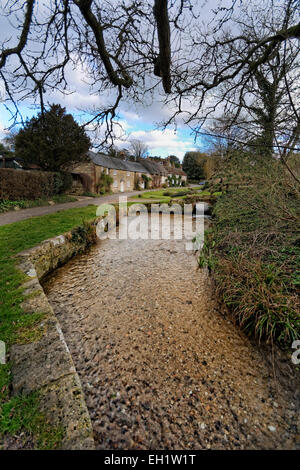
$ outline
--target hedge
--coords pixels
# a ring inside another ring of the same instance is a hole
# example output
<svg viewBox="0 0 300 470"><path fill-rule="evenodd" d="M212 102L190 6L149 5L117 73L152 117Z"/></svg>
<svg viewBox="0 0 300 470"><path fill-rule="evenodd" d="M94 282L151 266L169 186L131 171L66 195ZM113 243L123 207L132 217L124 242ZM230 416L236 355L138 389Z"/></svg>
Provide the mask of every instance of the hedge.
<svg viewBox="0 0 300 470"><path fill-rule="evenodd" d="M0 169L0 200L17 200L28 199L32 200L40 198L45 198L62 193L71 188L72 184L72 174L65 172L26 171L22 170L8 169Z"/></svg>

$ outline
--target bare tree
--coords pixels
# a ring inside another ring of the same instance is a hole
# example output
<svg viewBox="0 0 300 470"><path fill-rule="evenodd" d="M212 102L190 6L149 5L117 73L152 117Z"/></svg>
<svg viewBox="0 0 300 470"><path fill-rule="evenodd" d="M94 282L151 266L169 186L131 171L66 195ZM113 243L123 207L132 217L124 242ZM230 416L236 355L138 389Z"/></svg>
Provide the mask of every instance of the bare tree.
<svg viewBox="0 0 300 470"><path fill-rule="evenodd" d="M140 140L136 139L132 139L130 142L130 149L136 161L137 160L142 158L146 158L146 157L148 154L149 149L147 145L143 142Z"/></svg>
<svg viewBox="0 0 300 470"><path fill-rule="evenodd" d="M227 83L219 90L218 99L222 101L223 107L223 113L219 120L219 124L215 123L215 128L219 127L229 134L229 141L233 144L234 138L230 140L236 133L237 137L236 142L243 141L262 153L271 156L278 142L286 144L289 137L294 134L298 124L297 114L292 107L299 109L297 97L299 91L300 67L298 49L293 43L278 44L274 51L273 57L257 67L247 82L243 83L238 78ZM289 2L283 16L281 10L270 15L270 11L265 12L260 11L256 12L245 10L238 22L244 36L249 38L249 42L254 39L260 41L267 31L275 30L279 23L283 28L296 14L294 2ZM232 47L232 56L238 59L243 52ZM297 137L289 142L290 149L297 144ZM293 107L288 99L293 98Z"/></svg>
<svg viewBox="0 0 300 470"><path fill-rule="evenodd" d="M104 0L52 0L43 5L35 0L18 1L8 0L2 5L2 13L20 32L18 37L14 34L2 40L0 58L0 77L3 81L7 96L7 102L13 103L12 116L14 123L21 119L18 104L20 100L34 99L38 100L41 112L45 111L45 95L54 92L71 93L68 81L71 71L81 65L87 72L92 93L109 96L110 100L102 108L90 110L91 117L85 125L106 125L103 142L112 141L114 137L114 127L117 123L117 112L123 100L144 101L145 94L152 93L157 89L165 94L176 110L169 123L181 114L187 116L187 123L195 128L196 135L200 128L194 120L201 118L203 110L212 94L225 84L237 80L242 84L247 84L260 67L272 59L280 44L293 42L298 44L300 36L300 25L298 16L290 17L286 23L266 32L263 37L253 38L238 32L236 27L241 5L247 2L234 0L228 8L222 6L217 8L204 35L200 30L202 11L197 0L153 0L152 4L144 0L124 0L120 2ZM271 0L263 0L261 10L269 8L272 14L275 8L284 12L290 5L299 5L299 1L285 0L276 6ZM232 54L233 48L242 53L238 56ZM205 10L209 14L209 5L206 1Z"/></svg>

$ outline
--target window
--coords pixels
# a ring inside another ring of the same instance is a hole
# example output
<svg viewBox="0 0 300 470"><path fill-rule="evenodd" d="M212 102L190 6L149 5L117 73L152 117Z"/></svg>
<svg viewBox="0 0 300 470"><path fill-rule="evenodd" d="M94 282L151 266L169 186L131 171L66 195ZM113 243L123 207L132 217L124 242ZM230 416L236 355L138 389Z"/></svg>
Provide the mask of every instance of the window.
<svg viewBox="0 0 300 470"><path fill-rule="evenodd" d="M127 187L130 187L130 180L128 180L127 183Z"/></svg>
<svg viewBox="0 0 300 470"><path fill-rule="evenodd" d="M117 171L115 169L113 172L113 175L117 175Z"/></svg>
<svg viewBox="0 0 300 470"><path fill-rule="evenodd" d="M118 182L115 180L113 185L115 188L118 187Z"/></svg>
<svg viewBox="0 0 300 470"><path fill-rule="evenodd" d="M130 176L130 172L127 172L127 176Z"/></svg>

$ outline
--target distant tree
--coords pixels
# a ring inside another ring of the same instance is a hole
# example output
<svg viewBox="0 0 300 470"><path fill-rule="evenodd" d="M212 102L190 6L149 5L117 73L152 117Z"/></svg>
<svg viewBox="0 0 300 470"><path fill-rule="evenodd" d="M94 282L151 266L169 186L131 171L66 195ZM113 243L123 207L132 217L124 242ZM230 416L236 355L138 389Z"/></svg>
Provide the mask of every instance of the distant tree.
<svg viewBox="0 0 300 470"><path fill-rule="evenodd" d="M60 105L52 104L49 110L44 113L39 113L38 116L26 121L24 128L20 130L15 139L15 155L25 163L32 163L36 164L45 170L57 171L62 169L69 164L80 161L84 157L90 146L90 140L83 129L76 122L71 114L66 114L66 109L61 107Z"/></svg>
<svg viewBox="0 0 300 470"><path fill-rule="evenodd" d="M120 158L119 153L120 153L118 148L117 147L113 145L114 146L111 146L107 152L107 153L110 157L119 158Z"/></svg>
<svg viewBox="0 0 300 470"><path fill-rule="evenodd" d="M180 167L180 161L178 157L174 155L169 155L168 158L171 164L173 164L176 168Z"/></svg>
<svg viewBox="0 0 300 470"><path fill-rule="evenodd" d="M132 155L131 155L129 150L125 148L123 148L119 150L118 154L118 158L125 160L127 160L127 161L131 159Z"/></svg>
<svg viewBox="0 0 300 470"><path fill-rule="evenodd" d="M146 144L140 140L136 139L134 139L130 141L130 149L136 161L137 160L141 158L146 158L148 154L149 150Z"/></svg>
<svg viewBox="0 0 300 470"><path fill-rule="evenodd" d="M241 148L249 138L247 134L248 130L246 118L242 115L239 119L235 119L231 114L227 115L223 114L213 121L208 128L209 134L206 138L207 145L213 153L219 154L220 156L224 156L232 151Z"/></svg>
<svg viewBox="0 0 300 470"><path fill-rule="evenodd" d="M0 155L4 155L2 156L9 155L11 153L10 149L2 143L0 143Z"/></svg>
<svg viewBox="0 0 300 470"><path fill-rule="evenodd" d="M205 160L203 170L206 181L207 180L213 177L219 167L219 166L221 162L221 156L218 154L211 154L210 156L209 154Z"/></svg>
<svg viewBox="0 0 300 470"><path fill-rule="evenodd" d="M199 180L205 178L204 167L205 162L208 155L202 153L198 151L190 151L185 153L182 166L183 169L186 173L189 179Z"/></svg>
<svg viewBox="0 0 300 470"><path fill-rule="evenodd" d="M15 145L15 139L18 132L18 130L16 129L11 129L6 135L3 140L3 143L6 148L12 152L14 151Z"/></svg>
<svg viewBox="0 0 300 470"><path fill-rule="evenodd" d="M111 146L107 152L107 154L111 157L117 158L123 160L135 160L135 158L130 154L129 150L125 148L121 149L113 145L114 146Z"/></svg>

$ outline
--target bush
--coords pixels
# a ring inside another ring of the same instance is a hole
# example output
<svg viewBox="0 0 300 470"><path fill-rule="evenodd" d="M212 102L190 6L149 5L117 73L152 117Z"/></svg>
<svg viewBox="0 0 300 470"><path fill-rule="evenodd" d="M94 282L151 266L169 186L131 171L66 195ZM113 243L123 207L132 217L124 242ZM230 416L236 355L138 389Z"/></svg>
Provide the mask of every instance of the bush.
<svg viewBox="0 0 300 470"><path fill-rule="evenodd" d="M73 183L73 179L71 173L65 172L56 172L55 174L54 172L53 190L53 194L60 194L66 192L66 191L71 189Z"/></svg>
<svg viewBox="0 0 300 470"><path fill-rule="evenodd" d="M258 155L243 155L231 155L231 159L223 169L223 178L228 190L218 198L214 208L214 223L210 232L206 232L205 241L199 260L200 266L207 266L212 273L216 283L217 291L236 320L246 332L271 342L276 342L283 348L291 347L292 341L300 338L299 294L300 262L299 224L300 216L299 192L296 181L276 159L262 160ZM295 173L300 175L300 167L294 169Z"/></svg>
<svg viewBox="0 0 300 470"><path fill-rule="evenodd" d="M8 169L0 169L0 200L8 200L12 201L28 199L31 200L50 197L54 195L62 193L72 187L72 177L70 174L63 172L55 172L31 171Z"/></svg>
<svg viewBox="0 0 300 470"><path fill-rule="evenodd" d="M150 187L150 183L152 180L151 178L144 174L142 174L142 178L144 182L144 185L145 189L149 189Z"/></svg>
<svg viewBox="0 0 300 470"><path fill-rule="evenodd" d="M99 179L99 181L97 185L97 193L104 194L108 192L110 192L112 183L113 183L113 179L111 176L104 173L102 173Z"/></svg>
<svg viewBox="0 0 300 470"><path fill-rule="evenodd" d="M170 195L173 197L173 198L185 196L191 193L190 192L189 190L182 190L177 192L176 192Z"/></svg>

